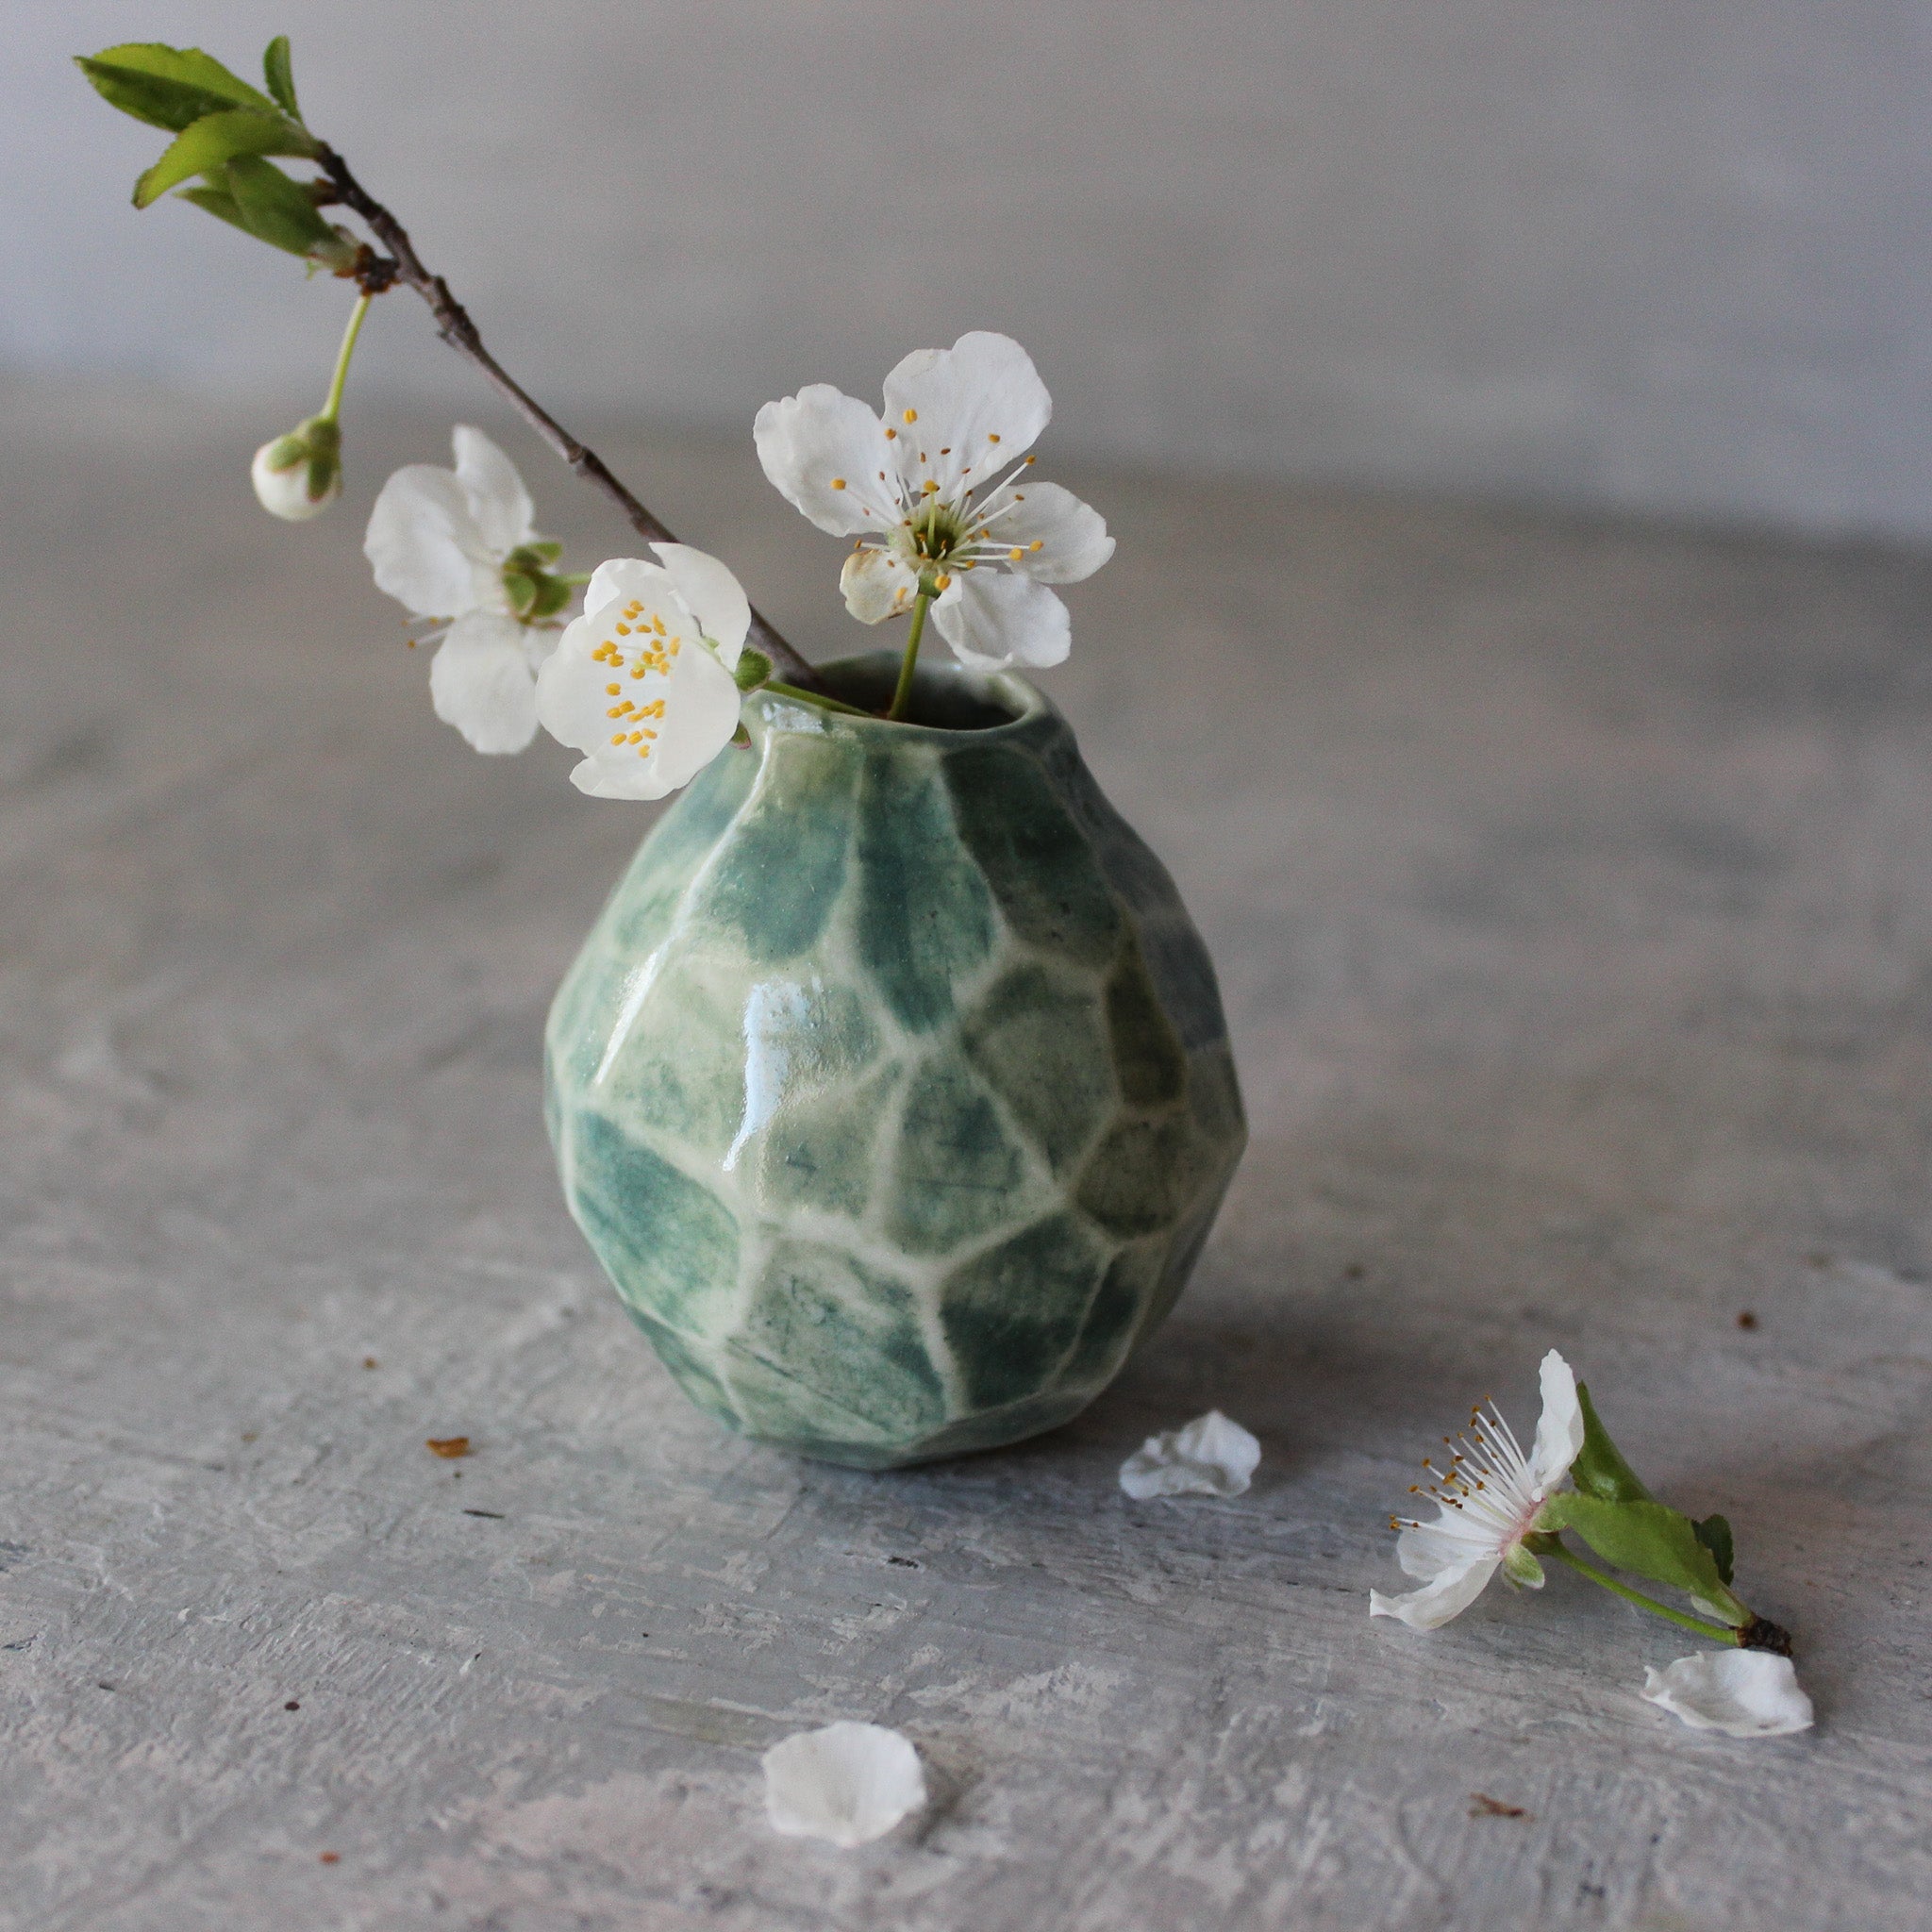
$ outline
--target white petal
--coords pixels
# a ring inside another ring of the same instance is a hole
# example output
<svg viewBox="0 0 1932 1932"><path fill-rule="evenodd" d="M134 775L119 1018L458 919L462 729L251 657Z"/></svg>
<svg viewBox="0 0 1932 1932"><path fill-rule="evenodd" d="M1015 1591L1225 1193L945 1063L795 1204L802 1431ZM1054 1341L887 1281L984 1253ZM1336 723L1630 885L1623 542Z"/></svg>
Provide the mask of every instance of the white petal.
<svg viewBox="0 0 1932 1932"><path fill-rule="evenodd" d="M342 492L342 472L338 462L321 497L308 495L310 463L305 458L285 469L272 469L267 458L284 439L278 437L257 451L251 464L251 483L260 506L282 520L299 522L318 516Z"/></svg>
<svg viewBox="0 0 1932 1932"><path fill-rule="evenodd" d="M585 589L583 611L591 617L612 603L635 596L649 600L660 594L670 581L669 573L659 564L641 558L612 558L598 564Z"/></svg>
<svg viewBox="0 0 1932 1932"><path fill-rule="evenodd" d="M458 425L453 432L457 478L463 487L483 542L498 560L535 537L533 505L525 486L511 460L491 440L472 425Z"/></svg>
<svg viewBox="0 0 1932 1932"><path fill-rule="evenodd" d="M660 571L627 574L642 590L630 600L611 603L571 623L537 679L537 715L553 737L588 754L571 776L579 789L597 796L653 800L679 788L723 750L737 727L741 704L733 676L700 640L697 620ZM599 651L628 653L624 664L612 665ZM655 618L665 625L660 642L647 628ZM641 645L660 654L655 664L639 654Z"/></svg>
<svg viewBox="0 0 1932 1932"><path fill-rule="evenodd" d="M914 487L930 476L949 502L1024 454L1051 418L1051 400L1026 351L1009 336L976 330L961 336L950 350L920 350L908 355L885 379L886 425L893 430L901 475Z"/></svg>
<svg viewBox="0 0 1932 1932"><path fill-rule="evenodd" d="M1245 1492L1260 1458L1260 1444L1251 1433L1214 1409L1181 1428L1147 1439L1142 1448L1122 1465L1119 1474L1120 1488L1136 1500L1188 1493L1232 1497Z"/></svg>
<svg viewBox="0 0 1932 1932"><path fill-rule="evenodd" d="M487 755L521 752L531 741L537 726L534 682L524 643L524 627L512 620L487 612L470 612L458 619L440 646L430 667L430 690L437 717L456 727L475 749Z"/></svg>
<svg viewBox="0 0 1932 1932"><path fill-rule="evenodd" d="M850 1848L877 1839L927 1803L923 1769L913 1744L897 1731L871 1724L841 1722L821 1729L791 1735L772 1747L763 1756L768 1818L779 1834L823 1838L841 1848Z"/></svg>
<svg viewBox="0 0 1932 1932"><path fill-rule="evenodd" d="M1392 1598L1376 1591L1371 1591L1371 1613L1374 1616L1393 1616L1414 1628L1428 1630L1442 1626L1473 1603L1491 1579L1500 1564L1497 1557L1474 1558L1460 1567L1447 1569L1419 1591Z"/></svg>
<svg viewBox="0 0 1932 1932"><path fill-rule="evenodd" d="M859 621L872 625L908 610L918 584L917 574L891 550L870 547L848 554L841 575L841 588L849 612Z"/></svg>
<svg viewBox="0 0 1932 1932"><path fill-rule="evenodd" d="M1112 557L1116 544L1100 514L1072 492L1056 484L1024 481L1024 490L1004 491L988 504L984 518L992 518L986 541L1008 546L1008 567L1041 583L1078 582L1093 574Z"/></svg>
<svg viewBox="0 0 1932 1932"><path fill-rule="evenodd" d="M901 516L890 449L880 421L867 406L826 384L813 384L793 396L764 404L755 421L755 443L767 477L788 500L820 528L837 536L891 529Z"/></svg>
<svg viewBox="0 0 1932 1932"><path fill-rule="evenodd" d="M1501 1560L1504 1546L1495 1534L1490 1533L1486 1526L1472 1523L1462 1511L1442 1507L1436 1523L1415 1524L1404 1529L1397 1541L1397 1558L1404 1573L1424 1582L1479 1558Z"/></svg>
<svg viewBox="0 0 1932 1932"><path fill-rule="evenodd" d="M1529 1460L1531 1481L1547 1496L1567 1474L1583 1445L1585 1430L1574 1373L1562 1356L1552 1348L1543 1358L1540 1370L1542 1409Z"/></svg>
<svg viewBox="0 0 1932 1932"><path fill-rule="evenodd" d="M452 617L490 606L496 571L471 510L468 495L453 473L427 465L409 465L393 473L383 486L373 508L363 547L378 587L416 615Z"/></svg>
<svg viewBox="0 0 1932 1932"><path fill-rule="evenodd" d="M1065 607L1052 591L1030 580L983 567L974 571L955 573L953 585L937 599L932 609L938 626L960 661L976 670L995 670L1013 663L1039 668L1064 661L1070 651L1071 623Z"/></svg>
<svg viewBox="0 0 1932 1932"><path fill-rule="evenodd" d="M1741 1738L1785 1735L1810 1727L1814 1720L1812 1703L1798 1684L1791 1659L1762 1651L1733 1650L1690 1655L1674 1661L1663 1673L1648 1668L1642 1696L1695 1728L1715 1730Z"/></svg>
<svg viewBox="0 0 1932 1932"><path fill-rule="evenodd" d="M672 582L698 620L705 635L717 645L719 658L728 670L736 666L750 626L751 615L747 595L731 571L720 559L686 544L654 541L653 546Z"/></svg>

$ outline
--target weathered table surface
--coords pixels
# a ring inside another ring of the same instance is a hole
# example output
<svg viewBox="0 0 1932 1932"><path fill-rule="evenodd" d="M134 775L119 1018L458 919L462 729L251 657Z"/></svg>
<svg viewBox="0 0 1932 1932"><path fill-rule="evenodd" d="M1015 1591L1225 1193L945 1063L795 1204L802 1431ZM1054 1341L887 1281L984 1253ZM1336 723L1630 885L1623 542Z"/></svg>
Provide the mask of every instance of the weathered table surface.
<svg viewBox="0 0 1932 1932"><path fill-rule="evenodd" d="M1147 479L1077 475L1121 535L1118 560L1075 593L1076 658L1048 679L1114 798L1173 866L1220 962L1254 1125L1253 1146L1193 1290L1147 1353L1079 1424L1018 1451L880 1478L806 1464L724 1436L686 1406L624 1318L559 1204L539 1118L539 1026L548 993L646 818L574 793L558 747L485 761L441 726L357 550L371 483L394 460L443 458L440 424L351 428L359 496L306 530L270 525L244 494L246 454L275 425L118 394L5 401L0 1177L0 1925L43 1932L231 1928L999 1928L1872 1927L1931 1923L1927 1153L1932 1116L1932 566L1907 558ZM1748 1601L1796 1628L1817 1730L1766 1744L1696 1735L1638 1700L1641 1674L1691 1643L1560 1573L1540 1598L1496 1592L1434 1637L1369 1620L1367 1590L1400 1585L1384 1520L1425 1450L1485 1391L1531 1422L1536 1359L1554 1343L1586 1374L1626 1451L1670 1498L1733 1516ZM756 595L817 656L854 638L834 596L838 553L767 491L744 444L612 449L683 532L740 561ZM899 1725L925 1753L940 1797L921 1825L849 1855L770 1834L757 1754L778 1735L844 1715ZM1114 1473L1143 1435L1217 1405L1257 1431L1266 1459L1236 1503L1130 1504ZM598 507L523 440L512 444L576 560L628 548ZM438 1461L424 1440L463 1433L475 1453Z"/></svg>

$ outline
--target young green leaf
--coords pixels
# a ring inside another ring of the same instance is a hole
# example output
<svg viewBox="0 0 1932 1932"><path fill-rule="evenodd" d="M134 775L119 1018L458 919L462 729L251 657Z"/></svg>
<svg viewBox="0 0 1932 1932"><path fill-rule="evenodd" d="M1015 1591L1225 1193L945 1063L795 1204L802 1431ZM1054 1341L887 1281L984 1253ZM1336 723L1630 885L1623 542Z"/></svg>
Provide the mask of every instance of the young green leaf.
<svg viewBox="0 0 1932 1932"><path fill-rule="evenodd" d="M1594 1408L1586 1385L1577 1384L1577 1396L1585 1428L1584 1444L1570 1471L1576 1490L1609 1502L1651 1501L1651 1495L1610 1440Z"/></svg>
<svg viewBox="0 0 1932 1932"><path fill-rule="evenodd" d="M308 191L269 161L257 156L239 156L225 166L226 187L238 208L242 225L257 238L301 257L332 240L334 231L319 211Z"/></svg>
<svg viewBox="0 0 1932 1932"><path fill-rule="evenodd" d="M1724 1517L1715 1513L1705 1519L1693 1522L1692 1527L1698 1541L1711 1553L1718 1574L1725 1585L1732 1584L1734 1572L1734 1543L1731 1528Z"/></svg>
<svg viewBox="0 0 1932 1932"><path fill-rule="evenodd" d="M1573 1528L1608 1563L1687 1591L1724 1622L1740 1628L1751 1622L1752 1613L1728 1591L1710 1549L1700 1540L1690 1521L1680 1512L1651 1500L1613 1501L1574 1491L1553 1497L1545 1506L1538 1525L1546 1532Z"/></svg>
<svg viewBox="0 0 1932 1932"><path fill-rule="evenodd" d="M201 185L178 191L175 197L188 201L247 233L252 233L233 196L226 189L208 185Z"/></svg>
<svg viewBox="0 0 1932 1932"><path fill-rule="evenodd" d="M266 85L273 97L292 119L301 120L291 72L291 44L288 35L277 35L267 46L263 61Z"/></svg>
<svg viewBox="0 0 1932 1932"><path fill-rule="evenodd" d="M91 57L75 57L84 75L109 104L151 125L179 132L209 113L239 106L273 111L275 103L199 49L177 49L159 43L123 43Z"/></svg>
<svg viewBox="0 0 1932 1932"><path fill-rule="evenodd" d="M136 208L147 208L166 191L196 175L208 174L239 156L283 155L312 158L318 145L308 132L275 109L235 108L205 116L181 132L161 157L138 181L133 198Z"/></svg>

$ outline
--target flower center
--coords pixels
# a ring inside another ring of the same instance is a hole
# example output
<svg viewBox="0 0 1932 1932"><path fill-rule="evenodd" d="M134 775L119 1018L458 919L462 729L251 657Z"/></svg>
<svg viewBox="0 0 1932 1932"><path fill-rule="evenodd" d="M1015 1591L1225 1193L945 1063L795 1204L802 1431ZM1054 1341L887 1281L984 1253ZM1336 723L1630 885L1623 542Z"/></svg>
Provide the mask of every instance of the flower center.
<svg viewBox="0 0 1932 1932"><path fill-rule="evenodd" d="M644 617L642 604L634 598L615 613L610 635L591 654L592 661L608 665L613 679L605 686L605 694L613 701L605 713L619 727L609 739L610 747L634 747L640 759L648 758L667 710L664 696L642 702L643 692L629 688L654 675L668 678L682 643L682 637L668 632L661 616Z"/></svg>

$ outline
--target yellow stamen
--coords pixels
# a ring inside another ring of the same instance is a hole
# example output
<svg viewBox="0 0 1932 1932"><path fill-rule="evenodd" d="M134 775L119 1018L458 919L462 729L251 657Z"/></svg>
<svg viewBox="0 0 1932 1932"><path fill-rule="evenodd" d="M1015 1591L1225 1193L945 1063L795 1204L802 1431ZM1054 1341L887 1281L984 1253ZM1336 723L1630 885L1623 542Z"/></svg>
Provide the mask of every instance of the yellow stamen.
<svg viewBox="0 0 1932 1932"><path fill-rule="evenodd" d="M989 432L989 441L995 444L1001 442L1001 438L998 433Z"/></svg>
<svg viewBox="0 0 1932 1932"><path fill-rule="evenodd" d="M606 687L607 695L617 696L621 695L621 684L610 684Z"/></svg>
<svg viewBox="0 0 1932 1932"><path fill-rule="evenodd" d="M841 477L834 477L831 483L831 488L835 491L843 491L847 488L846 480Z"/></svg>
<svg viewBox="0 0 1932 1932"><path fill-rule="evenodd" d="M1014 547L1009 552L1009 560L1014 561L1021 560L1025 553L1021 547Z"/></svg>
<svg viewBox="0 0 1932 1932"><path fill-rule="evenodd" d="M950 586L952 579L950 574L941 573L935 579L936 588L942 591Z"/></svg>
<svg viewBox="0 0 1932 1932"><path fill-rule="evenodd" d="M938 493L941 486L934 480L929 478L924 480L922 486L923 492L926 494Z"/></svg>
<svg viewBox="0 0 1932 1932"><path fill-rule="evenodd" d="M917 413L915 409L908 408L903 411L903 420L909 425L917 421Z"/></svg>

